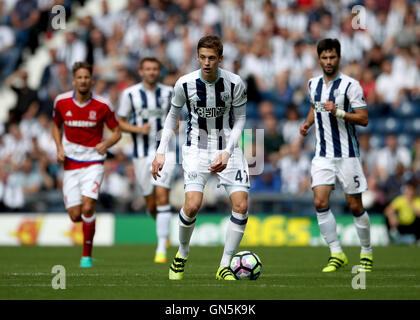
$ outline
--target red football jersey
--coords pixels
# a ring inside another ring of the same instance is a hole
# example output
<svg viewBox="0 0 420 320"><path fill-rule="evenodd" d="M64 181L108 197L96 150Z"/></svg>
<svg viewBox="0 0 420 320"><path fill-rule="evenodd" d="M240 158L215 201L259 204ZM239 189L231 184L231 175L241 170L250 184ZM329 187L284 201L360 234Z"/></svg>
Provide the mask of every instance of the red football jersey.
<svg viewBox="0 0 420 320"><path fill-rule="evenodd" d="M115 128L119 124L116 119L114 110L110 104L103 98L93 94L86 104L80 105L75 99L75 95L74 91L70 91L57 96L54 103L53 120L59 127L64 126L63 144L66 160L64 166L65 170L83 167L96 163L102 163L107 155L101 155L94 149L96 145L102 141L103 135L104 124L111 129Z"/></svg>

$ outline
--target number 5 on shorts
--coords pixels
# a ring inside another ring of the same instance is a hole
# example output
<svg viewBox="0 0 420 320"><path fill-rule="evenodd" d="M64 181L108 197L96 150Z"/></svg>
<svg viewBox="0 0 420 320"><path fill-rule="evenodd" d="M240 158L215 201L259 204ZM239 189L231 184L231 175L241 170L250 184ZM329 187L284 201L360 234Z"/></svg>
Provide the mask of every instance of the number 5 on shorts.
<svg viewBox="0 0 420 320"><path fill-rule="evenodd" d="M354 176L354 181L357 185L356 184L356 188L359 188L360 187L360 183L358 179L359 179L359 176Z"/></svg>

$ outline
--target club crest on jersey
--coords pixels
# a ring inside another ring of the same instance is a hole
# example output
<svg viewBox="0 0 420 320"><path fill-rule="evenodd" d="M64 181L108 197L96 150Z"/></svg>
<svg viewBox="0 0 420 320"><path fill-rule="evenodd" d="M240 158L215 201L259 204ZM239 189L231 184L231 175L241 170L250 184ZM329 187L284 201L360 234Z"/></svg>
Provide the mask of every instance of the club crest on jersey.
<svg viewBox="0 0 420 320"><path fill-rule="evenodd" d="M222 92L220 95L221 100L224 102L228 102L230 99L230 92L226 91L227 92Z"/></svg>
<svg viewBox="0 0 420 320"><path fill-rule="evenodd" d="M89 114L89 120L96 120L97 115L96 112L97 111L90 111Z"/></svg>
<svg viewBox="0 0 420 320"><path fill-rule="evenodd" d="M190 105L194 108L198 107L197 106L197 102L201 100L200 99L197 95L194 95L190 100Z"/></svg>

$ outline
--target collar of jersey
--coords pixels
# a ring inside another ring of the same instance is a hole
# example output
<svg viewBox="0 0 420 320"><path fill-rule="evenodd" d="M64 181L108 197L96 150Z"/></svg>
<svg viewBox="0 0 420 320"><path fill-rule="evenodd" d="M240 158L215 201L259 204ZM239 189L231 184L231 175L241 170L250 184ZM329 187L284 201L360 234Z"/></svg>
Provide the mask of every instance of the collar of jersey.
<svg viewBox="0 0 420 320"><path fill-rule="evenodd" d="M336 78L335 78L329 82L329 84L332 83L334 83L336 80L340 78L342 74L340 70L339 72ZM322 78L324 83L325 83L325 79L323 74Z"/></svg>
<svg viewBox="0 0 420 320"><path fill-rule="evenodd" d="M140 89L142 89L146 91L151 91L149 90L144 87L142 82L140 82ZM154 90L152 91L156 91L159 87L160 83L157 83L157 84Z"/></svg>
<svg viewBox="0 0 420 320"><path fill-rule="evenodd" d="M217 79L213 82L209 82L203 79L202 75L201 74L201 68L199 71L199 76L200 80L204 82L206 84L214 84L219 80L220 76L220 68L218 68L218 74Z"/></svg>
<svg viewBox="0 0 420 320"><path fill-rule="evenodd" d="M73 93L72 98L75 104L80 107L84 107L91 101L92 97L92 93L91 91L89 99L83 104L80 104L76 99L76 94L74 90Z"/></svg>

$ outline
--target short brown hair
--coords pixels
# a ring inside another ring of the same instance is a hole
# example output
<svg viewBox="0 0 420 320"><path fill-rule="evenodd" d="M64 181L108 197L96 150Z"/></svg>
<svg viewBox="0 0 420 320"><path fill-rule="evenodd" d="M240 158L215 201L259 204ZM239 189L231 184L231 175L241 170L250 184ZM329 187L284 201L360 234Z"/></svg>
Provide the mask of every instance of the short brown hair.
<svg viewBox="0 0 420 320"><path fill-rule="evenodd" d="M91 76L93 71L92 65L86 62L84 62L78 61L73 64L72 73L73 71L73 77L79 69L86 69L90 72Z"/></svg>
<svg viewBox="0 0 420 320"><path fill-rule="evenodd" d="M139 65L140 70L142 68L144 63L147 62L154 62L158 64L160 69L161 65L161 63L157 58L153 57L145 57L141 59Z"/></svg>
<svg viewBox="0 0 420 320"><path fill-rule="evenodd" d="M223 45L220 39L217 35L209 35L201 38L198 43L197 48L197 54L200 48L205 48L214 49L217 53L220 58L223 54Z"/></svg>

